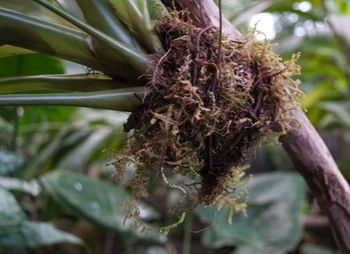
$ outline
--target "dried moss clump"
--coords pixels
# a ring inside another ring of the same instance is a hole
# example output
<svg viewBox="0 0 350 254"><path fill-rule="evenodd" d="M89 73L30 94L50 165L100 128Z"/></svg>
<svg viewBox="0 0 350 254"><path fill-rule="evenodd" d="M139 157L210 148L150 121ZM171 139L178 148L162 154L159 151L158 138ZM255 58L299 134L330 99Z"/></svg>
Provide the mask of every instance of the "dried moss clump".
<svg viewBox="0 0 350 254"><path fill-rule="evenodd" d="M190 21L172 17L161 20L156 25L156 31L162 42L165 52L155 56L153 76L146 88L146 94L143 100L143 106L132 114L125 126L126 131L133 131L126 148L126 157L118 163L118 171L131 161L137 170L130 184L135 200L141 199L147 195L148 184L159 178L169 188L177 189L184 195L179 201L180 205L186 195L192 200L192 208L200 203L208 205L226 200L231 192L240 187L242 174L239 167L247 158L249 152L273 133L283 133L289 125L286 112L296 105L296 98L299 94L298 83L292 79L293 74L299 74L299 68L295 63L296 55L291 61L283 62L278 55L271 52L271 45L267 42L256 41L251 34L242 41L233 41L225 37L219 43L219 30L212 28L203 29L193 26ZM167 179L172 175L179 175L186 179L175 184L170 184Z"/></svg>

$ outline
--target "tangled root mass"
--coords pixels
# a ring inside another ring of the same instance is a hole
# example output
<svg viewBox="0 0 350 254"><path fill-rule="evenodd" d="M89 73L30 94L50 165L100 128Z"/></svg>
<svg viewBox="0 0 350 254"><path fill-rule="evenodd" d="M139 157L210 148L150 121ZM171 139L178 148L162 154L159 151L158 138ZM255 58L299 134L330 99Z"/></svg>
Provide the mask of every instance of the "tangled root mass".
<svg viewBox="0 0 350 254"><path fill-rule="evenodd" d="M283 62L277 54L272 53L270 43L253 40L253 34L241 41L233 41L224 37L220 44L218 30L213 28L202 29L194 26L187 20L172 17L161 20L156 25L156 31L162 42L165 52L155 55L153 76L147 86L142 108L132 113L125 127L126 131L133 131L126 148L124 160L119 161L119 170L131 161L137 170L130 184L135 200L146 196L148 185L157 175L170 188L178 189L183 195L179 202L187 195L191 198L193 206L200 203L209 205L228 195L230 189L238 187L239 179L242 175L238 168L247 158L251 150L273 133L282 133L289 126L287 112L296 105L295 98L299 95L298 82L293 80L292 76L299 73L299 69L295 62L296 55L291 61ZM175 185L168 182L166 175L181 175L193 182L189 184L179 183Z"/></svg>

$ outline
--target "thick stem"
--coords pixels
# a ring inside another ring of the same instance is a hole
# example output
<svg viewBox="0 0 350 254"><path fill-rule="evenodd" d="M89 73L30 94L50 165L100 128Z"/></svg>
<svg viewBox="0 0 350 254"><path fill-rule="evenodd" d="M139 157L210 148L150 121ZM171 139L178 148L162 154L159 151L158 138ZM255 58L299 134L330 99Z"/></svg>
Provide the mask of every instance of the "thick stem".
<svg viewBox="0 0 350 254"><path fill-rule="evenodd" d="M319 204L328 217L333 232L341 253L350 253L350 189L349 185L343 177L325 144L313 126L301 110L296 110L290 113L300 122L301 127L285 135L280 138L281 142L291 158L300 174L304 177L309 187L311 193L316 197Z"/></svg>
<svg viewBox="0 0 350 254"><path fill-rule="evenodd" d="M350 189L349 185L340 172L329 151L325 144L315 129L302 111L299 109L290 113L299 120L301 127L288 133L281 138L281 142L291 158L300 174L304 177L312 194L317 198L319 204L328 217L329 221L340 251L344 254L350 254ZM219 10L212 0L175 0L176 7L182 9L186 9L190 12L195 24L200 27L204 28L213 25L218 26L219 22ZM232 38L236 40L241 40L241 33L224 18L223 25L223 31ZM172 7L172 0L162 0L168 7Z"/></svg>

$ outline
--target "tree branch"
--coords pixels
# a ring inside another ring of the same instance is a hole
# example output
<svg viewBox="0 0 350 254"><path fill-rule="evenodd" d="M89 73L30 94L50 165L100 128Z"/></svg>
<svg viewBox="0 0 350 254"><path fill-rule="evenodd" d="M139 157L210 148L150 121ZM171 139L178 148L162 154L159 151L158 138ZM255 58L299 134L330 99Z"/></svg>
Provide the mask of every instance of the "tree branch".
<svg viewBox="0 0 350 254"><path fill-rule="evenodd" d="M301 127L286 134L280 140L291 158L300 174L304 177L312 194L316 197L320 206L326 214L328 218L340 251L344 254L350 254L350 189L349 185L340 172L327 147L315 129L302 111L298 108L290 113L299 120ZM219 26L219 11L213 0L175 0L176 8L181 9L185 9L189 11L195 25L203 28L211 26ZM241 33L225 18L222 26L225 34L236 40L241 40ZM173 0L163 0L164 4L171 8Z"/></svg>

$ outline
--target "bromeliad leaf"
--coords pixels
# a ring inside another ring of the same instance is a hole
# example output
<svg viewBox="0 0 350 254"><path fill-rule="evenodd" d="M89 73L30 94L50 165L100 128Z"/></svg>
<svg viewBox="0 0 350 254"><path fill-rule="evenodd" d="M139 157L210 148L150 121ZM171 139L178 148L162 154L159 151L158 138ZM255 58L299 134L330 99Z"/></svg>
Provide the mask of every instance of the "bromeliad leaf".
<svg viewBox="0 0 350 254"><path fill-rule="evenodd" d="M22 92L20 93L30 92L41 91L39 92L48 91L62 91L72 91L85 92L98 91L111 90L115 89L122 88L132 87L132 85L126 82L107 79L89 78L84 75L80 76L62 75L45 75L41 76L32 76L20 77L12 78L0 79L0 93L11 93Z"/></svg>
<svg viewBox="0 0 350 254"><path fill-rule="evenodd" d="M59 25L72 28L72 29L79 30L78 28L59 16L49 11L31 0L0 0L0 7L6 9L11 10L36 19L42 20Z"/></svg>
<svg viewBox="0 0 350 254"><path fill-rule="evenodd" d="M70 106L85 107L116 110L119 111L132 111L141 104L139 98L142 98L143 94L143 87L137 87L135 88L119 89L101 92L71 93L45 94L24 94L0 95L0 106L17 106L40 105L57 105Z"/></svg>
<svg viewBox="0 0 350 254"><path fill-rule="evenodd" d="M34 52L29 50L21 48L8 45L3 45L5 46L0 46L0 57L5 57L19 55L27 54L31 54Z"/></svg>
<svg viewBox="0 0 350 254"><path fill-rule="evenodd" d="M54 24L27 16L7 9L0 8L0 43L12 45L48 54L89 66L97 70L103 71L105 70L94 57L87 46L85 39L87 35L81 32L62 26Z"/></svg>
<svg viewBox="0 0 350 254"><path fill-rule="evenodd" d="M86 0L76 0L83 12L86 21L91 25L119 41L131 47L136 50L140 50L141 46L137 42L125 25L121 22L113 12L112 6L108 3L104 1Z"/></svg>

